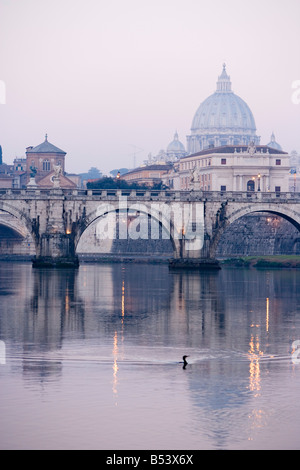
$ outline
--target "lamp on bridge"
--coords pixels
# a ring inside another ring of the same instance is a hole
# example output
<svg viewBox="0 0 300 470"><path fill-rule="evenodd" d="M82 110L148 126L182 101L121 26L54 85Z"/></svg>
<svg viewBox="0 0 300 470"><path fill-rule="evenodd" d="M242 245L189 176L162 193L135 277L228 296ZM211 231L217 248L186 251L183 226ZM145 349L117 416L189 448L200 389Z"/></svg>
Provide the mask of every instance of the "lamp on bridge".
<svg viewBox="0 0 300 470"><path fill-rule="evenodd" d="M119 170L116 176L117 186L119 189L120 185L120 177L121 175Z"/></svg>
<svg viewBox="0 0 300 470"><path fill-rule="evenodd" d="M72 228L70 223L68 223L66 229L66 235L70 235L72 232Z"/></svg>
<svg viewBox="0 0 300 470"><path fill-rule="evenodd" d="M260 185L260 180L261 176L262 175L258 174L258 191L260 191L261 190Z"/></svg>

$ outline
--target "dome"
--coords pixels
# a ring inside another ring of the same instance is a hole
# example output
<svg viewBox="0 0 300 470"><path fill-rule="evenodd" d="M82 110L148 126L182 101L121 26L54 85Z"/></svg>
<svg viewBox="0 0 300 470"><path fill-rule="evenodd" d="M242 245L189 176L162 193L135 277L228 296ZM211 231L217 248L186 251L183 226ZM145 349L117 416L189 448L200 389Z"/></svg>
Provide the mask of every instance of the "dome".
<svg viewBox="0 0 300 470"><path fill-rule="evenodd" d="M174 140L168 145L167 149L167 153L181 154L185 154L186 152L184 145L180 142L178 137L178 133L176 132L174 136Z"/></svg>
<svg viewBox="0 0 300 470"><path fill-rule="evenodd" d="M224 63L222 73L218 78L216 91L201 103L193 119L191 129L191 136L188 137L189 152L197 151L211 146L230 145L248 145L251 141L259 145L259 139L256 135L256 127L253 115L247 103L232 91L230 78L227 74L226 67Z"/></svg>
<svg viewBox="0 0 300 470"><path fill-rule="evenodd" d="M199 107L193 120L191 130L194 131L208 129L206 130L216 129L223 130L227 128L234 129L243 129L256 132L256 128L253 115L249 107L244 100L232 92L230 78L226 72L226 67L224 63L222 73L217 83L217 88L216 92L208 97Z"/></svg>
<svg viewBox="0 0 300 470"><path fill-rule="evenodd" d="M267 146L274 149L282 151L282 147L276 142L274 133L273 132L271 136L271 140L267 145Z"/></svg>

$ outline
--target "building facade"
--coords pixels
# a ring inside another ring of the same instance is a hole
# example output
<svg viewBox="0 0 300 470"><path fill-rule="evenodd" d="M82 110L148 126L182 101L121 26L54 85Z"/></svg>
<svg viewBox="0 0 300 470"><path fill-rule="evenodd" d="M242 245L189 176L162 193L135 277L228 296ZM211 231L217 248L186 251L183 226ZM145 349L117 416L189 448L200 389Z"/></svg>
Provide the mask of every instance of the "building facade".
<svg viewBox="0 0 300 470"><path fill-rule="evenodd" d="M65 168L65 160L66 152L60 149L49 142L47 134L46 134L44 142L39 145L35 147L26 147L26 166L27 170L35 168L36 172L36 181L40 180L50 172L53 171L54 165L60 165L64 174Z"/></svg>
<svg viewBox="0 0 300 470"><path fill-rule="evenodd" d="M195 154L186 157L180 160L180 167L177 177L180 182L180 189L184 190L197 189L207 191L238 191L289 192L289 182L290 156L285 152L262 145L258 146L251 144L248 146L235 147L227 146L204 150ZM174 186L179 184L174 182Z"/></svg>
<svg viewBox="0 0 300 470"><path fill-rule="evenodd" d="M66 152L60 149L49 142L47 134L46 134L44 142L35 147L28 147L26 150L26 168L27 184L32 184L32 178L34 178L34 184L41 188L53 188L56 175L58 174L57 169L60 169L59 173L60 187L65 188L76 188L77 184L70 179L65 174L65 160Z"/></svg>

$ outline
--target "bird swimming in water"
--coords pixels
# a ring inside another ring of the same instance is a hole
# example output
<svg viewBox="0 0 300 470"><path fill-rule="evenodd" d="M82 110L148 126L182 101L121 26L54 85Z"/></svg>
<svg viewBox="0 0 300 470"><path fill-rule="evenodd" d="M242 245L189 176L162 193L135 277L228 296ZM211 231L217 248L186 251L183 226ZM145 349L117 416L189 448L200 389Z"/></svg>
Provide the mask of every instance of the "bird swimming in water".
<svg viewBox="0 0 300 470"><path fill-rule="evenodd" d="M185 369L188 364L188 362L186 360L187 357L190 357L188 355L184 355L182 359L183 359L183 369Z"/></svg>

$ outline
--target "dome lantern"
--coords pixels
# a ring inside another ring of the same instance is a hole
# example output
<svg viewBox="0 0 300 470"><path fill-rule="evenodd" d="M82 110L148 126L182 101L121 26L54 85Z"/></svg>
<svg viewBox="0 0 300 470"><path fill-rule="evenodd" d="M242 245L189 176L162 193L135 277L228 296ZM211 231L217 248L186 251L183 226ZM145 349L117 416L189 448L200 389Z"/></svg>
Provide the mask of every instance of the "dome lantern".
<svg viewBox="0 0 300 470"><path fill-rule="evenodd" d="M231 85L230 76L227 75L226 69L226 65L224 62L223 67L223 69L222 74L218 77L217 86L217 92L231 92Z"/></svg>

